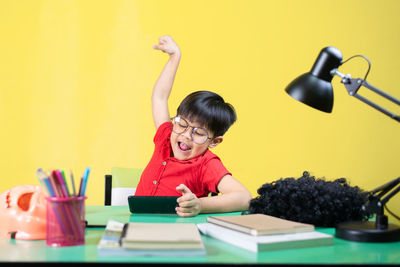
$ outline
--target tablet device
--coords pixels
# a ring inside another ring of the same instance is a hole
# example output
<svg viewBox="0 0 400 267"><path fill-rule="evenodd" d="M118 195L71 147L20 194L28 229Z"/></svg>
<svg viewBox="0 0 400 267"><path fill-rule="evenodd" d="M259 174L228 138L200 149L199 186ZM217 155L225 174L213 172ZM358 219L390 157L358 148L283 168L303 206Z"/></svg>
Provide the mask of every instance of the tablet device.
<svg viewBox="0 0 400 267"><path fill-rule="evenodd" d="M131 213L149 213L170 214L176 214L175 208L178 206L177 200L178 196L133 196L128 196L128 200L129 208Z"/></svg>

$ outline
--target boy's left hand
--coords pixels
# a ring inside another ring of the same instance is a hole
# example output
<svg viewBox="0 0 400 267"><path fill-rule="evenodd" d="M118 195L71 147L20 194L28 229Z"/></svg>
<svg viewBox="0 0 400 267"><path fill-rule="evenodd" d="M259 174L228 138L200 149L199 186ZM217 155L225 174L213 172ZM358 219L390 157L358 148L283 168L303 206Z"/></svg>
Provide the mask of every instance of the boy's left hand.
<svg viewBox="0 0 400 267"><path fill-rule="evenodd" d="M181 53L180 49L176 43L171 36L167 35L166 36L162 36L159 38L159 42L158 44L153 46L153 49L160 50L170 55L170 56L175 55L179 56L179 58Z"/></svg>
<svg viewBox="0 0 400 267"><path fill-rule="evenodd" d="M195 216L200 213L201 209L201 206L200 201L195 194L193 194L187 186L183 184L178 185L175 189L182 192L182 196L177 199L179 206L180 207L176 207L176 211L179 216L184 217L190 217Z"/></svg>

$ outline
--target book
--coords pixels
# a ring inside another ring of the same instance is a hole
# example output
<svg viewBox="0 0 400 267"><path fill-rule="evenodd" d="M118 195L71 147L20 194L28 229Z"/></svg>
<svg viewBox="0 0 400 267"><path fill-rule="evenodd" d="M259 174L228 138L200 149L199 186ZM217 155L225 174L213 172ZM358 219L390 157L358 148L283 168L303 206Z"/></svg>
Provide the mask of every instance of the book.
<svg viewBox="0 0 400 267"><path fill-rule="evenodd" d="M173 257L186 257L203 256L207 254L204 248L200 249L143 249L145 248L137 249L125 248L121 247L120 243L121 237L123 230L125 224L110 219L107 223L105 230L98 244L97 248L98 256L101 257L112 257L116 256L127 257L143 257L150 256Z"/></svg>
<svg viewBox="0 0 400 267"><path fill-rule="evenodd" d="M221 226L211 223L201 223L196 225L201 233L214 238L241 248L251 251L256 252L289 249L332 245L334 242L334 236L316 231L303 232L284 234L275 234L259 236L255 236Z"/></svg>
<svg viewBox="0 0 400 267"><path fill-rule="evenodd" d="M131 222L124 225L124 228L120 239L121 247L125 248L136 249L188 249L186 250L195 249L205 249L199 231L194 223L139 223Z"/></svg>
<svg viewBox="0 0 400 267"><path fill-rule="evenodd" d="M301 223L283 219L267 215L261 214L251 214L247 215L225 216L207 216L207 222L215 224L231 229L246 233L251 235L256 236L271 234L293 233L302 232L310 232L315 230L314 226L310 224Z"/></svg>

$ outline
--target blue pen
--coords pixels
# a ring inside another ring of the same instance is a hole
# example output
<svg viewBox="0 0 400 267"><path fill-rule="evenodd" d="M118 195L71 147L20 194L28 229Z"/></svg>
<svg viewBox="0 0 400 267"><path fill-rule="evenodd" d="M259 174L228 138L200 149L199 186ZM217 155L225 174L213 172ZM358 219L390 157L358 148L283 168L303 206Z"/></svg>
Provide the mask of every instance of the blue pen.
<svg viewBox="0 0 400 267"><path fill-rule="evenodd" d="M39 168L37 171L37 176L41 185L43 189L44 191L45 189L46 195L50 195L49 191L48 186L45 182L46 176L43 171L42 168Z"/></svg>
<svg viewBox="0 0 400 267"><path fill-rule="evenodd" d="M89 174L90 170L90 169L88 166L85 170L84 179L83 177L82 186L82 190L80 190L81 192L80 191L80 196L84 196L85 194L85 192L87 184Z"/></svg>
<svg viewBox="0 0 400 267"><path fill-rule="evenodd" d="M48 189L48 191L51 197L55 197L55 193L54 193L53 189L49 180L50 179L46 177L46 178L43 179L43 180L45 183Z"/></svg>

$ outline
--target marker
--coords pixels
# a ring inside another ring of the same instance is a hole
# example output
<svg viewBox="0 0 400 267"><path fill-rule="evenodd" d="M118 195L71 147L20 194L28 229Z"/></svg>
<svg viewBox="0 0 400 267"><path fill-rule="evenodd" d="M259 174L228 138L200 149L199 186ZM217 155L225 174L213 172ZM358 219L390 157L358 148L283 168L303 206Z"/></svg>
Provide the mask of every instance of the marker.
<svg viewBox="0 0 400 267"><path fill-rule="evenodd" d="M79 233L80 231L80 220L78 217L79 212L74 204L74 202L72 202L72 206L70 206L60 205L61 210L66 216L66 222L67 226L71 231L71 233ZM58 180L59 190L61 193L61 197L69 198L69 194L67 190L66 185L63 178L62 173L60 170L53 170L53 173L56 179Z"/></svg>
<svg viewBox="0 0 400 267"><path fill-rule="evenodd" d="M63 197L68 197L68 194L66 189L65 186L62 176L61 172L58 170L53 170L52 174L55 179L58 190L60 195L58 196Z"/></svg>
<svg viewBox="0 0 400 267"><path fill-rule="evenodd" d="M66 178L65 172L62 168L61 172L62 178L64 182L66 191L67 192L67 196L69 197L71 196L68 186Z"/></svg>
<svg viewBox="0 0 400 267"><path fill-rule="evenodd" d="M49 181L54 191L54 197L62 197L62 193L58 185L59 183L57 178L53 170L53 172L48 171L48 175Z"/></svg>

